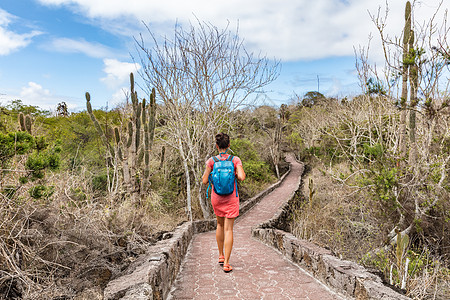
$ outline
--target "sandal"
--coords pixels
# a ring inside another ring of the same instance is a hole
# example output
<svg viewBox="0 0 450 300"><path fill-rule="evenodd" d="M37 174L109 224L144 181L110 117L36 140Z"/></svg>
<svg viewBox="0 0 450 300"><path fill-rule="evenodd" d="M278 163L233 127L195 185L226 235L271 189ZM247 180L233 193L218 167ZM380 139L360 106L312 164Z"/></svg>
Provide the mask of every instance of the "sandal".
<svg viewBox="0 0 450 300"><path fill-rule="evenodd" d="M227 273L231 272L233 269L230 264L225 264L223 267L224 272Z"/></svg>
<svg viewBox="0 0 450 300"><path fill-rule="evenodd" d="M224 263L225 257L222 255L220 255L219 258L219 264L223 265Z"/></svg>

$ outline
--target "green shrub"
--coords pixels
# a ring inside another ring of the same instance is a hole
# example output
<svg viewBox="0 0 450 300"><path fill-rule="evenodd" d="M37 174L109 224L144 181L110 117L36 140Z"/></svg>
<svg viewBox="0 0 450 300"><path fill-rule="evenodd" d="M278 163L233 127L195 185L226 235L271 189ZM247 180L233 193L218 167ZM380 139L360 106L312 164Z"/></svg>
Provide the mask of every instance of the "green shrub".
<svg viewBox="0 0 450 300"><path fill-rule="evenodd" d="M257 181L261 181L265 182L270 180L272 173L269 165L265 162L261 160L258 154L253 145L249 140L245 139L232 139L230 147L233 151L233 155L237 156L241 159L246 176Z"/></svg>
<svg viewBox="0 0 450 300"><path fill-rule="evenodd" d="M268 164L264 162L260 161L243 161L243 167L245 171L247 177L254 179L258 181L268 181L270 177L270 168Z"/></svg>
<svg viewBox="0 0 450 300"><path fill-rule="evenodd" d="M87 196L83 189L78 187L79 188L71 188L70 191L70 198L77 202L83 202L87 200Z"/></svg>
<svg viewBox="0 0 450 300"><path fill-rule="evenodd" d="M8 185L3 188L1 193L5 196L10 199L14 196L18 188L14 186L10 185Z"/></svg>
<svg viewBox="0 0 450 300"><path fill-rule="evenodd" d="M287 140L289 143L289 145L295 149L299 149L303 146L304 142L299 133L295 131L293 131L288 137L287 135Z"/></svg>
<svg viewBox="0 0 450 300"><path fill-rule="evenodd" d="M56 170L60 167L60 163L61 165L59 154L55 151L49 150L51 151L45 151L35 152L29 156L27 160L25 165L27 169L31 171L31 180L39 179L43 178L45 169Z"/></svg>
<svg viewBox="0 0 450 300"><path fill-rule="evenodd" d="M36 185L29 189L29 193L31 197L35 199L48 198L54 193L54 187L52 186L48 187L43 185Z"/></svg>
<svg viewBox="0 0 450 300"><path fill-rule="evenodd" d="M42 137L36 137L35 139L36 145L36 149L37 151L41 151L47 148L49 144L47 142L45 138L46 137L40 136Z"/></svg>
<svg viewBox="0 0 450 300"><path fill-rule="evenodd" d="M45 155L36 152L35 154L29 156L27 160L25 165L28 170L31 170L31 177L33 180L43 178L44 174L43 170L47 167L47 162L45 158Z"/></svg>
<svg viewBox="0 0 450 300"><path fill-rule="evenodd" d="M7 166L11 158L15 155L22 155L27 153L33 149L34 143L34 139L31 135L26 132L9 132L11 133L4 134L0 133L0 163L3 169Z"/></svg>
<svg viewBox="0 0 450 300"><path fill-rule="evenodd" d="M383 169L379 173L374 176L373 182L375 185L376 196L382 201L392 205L395 199L394 188L398 186L398 171L396 168L388 169Z"/></svg>
<svg viewBox="0 0 450 300"><path fill-rule="evenodd" d="M108 185L107 180L107 174L103 174L93 177L92 182L92 190L95 192L106 192L107 190Z"/></svg>
<svg viewBox="0 0 450 300"><path fill-rule="evenodd" d="M232 154L238 156L243 162L246 161L257 161L259 157L258 154L253 145L248 139L232 139L230 145L231 150L233 150Z"/></svg>
<svg viewBox="0 0 450 300"><path fill-rule="evenodd" d="M378 160L383 158L384 152L383 146L381 144L377 143L372 146L368 145L370 144L365 143L364 145L363 143L364 155L365 157L371 160Z"/></svg>

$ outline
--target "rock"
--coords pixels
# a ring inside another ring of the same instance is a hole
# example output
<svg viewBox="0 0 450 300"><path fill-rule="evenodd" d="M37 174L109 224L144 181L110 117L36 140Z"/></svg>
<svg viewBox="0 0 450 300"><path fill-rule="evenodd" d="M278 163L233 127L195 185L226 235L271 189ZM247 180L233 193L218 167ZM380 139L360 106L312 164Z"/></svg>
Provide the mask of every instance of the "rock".
<svg viewBox="0 0 450 300"><path fill-rule="evenodd" d="M83 292L74 297L73 300L103 300L103 293L101 288L99 287L92 287L94 288L90 288L83 290Z"/></svg>
<svg viewBox="0 0 450 300"><path fill-rule="evenodd" d="M107 266L101 265L94 265L82 269L70 285L73 289L77 291L81 291L98 287L104 289L110 280L112 276L112 271Z"/></svg>

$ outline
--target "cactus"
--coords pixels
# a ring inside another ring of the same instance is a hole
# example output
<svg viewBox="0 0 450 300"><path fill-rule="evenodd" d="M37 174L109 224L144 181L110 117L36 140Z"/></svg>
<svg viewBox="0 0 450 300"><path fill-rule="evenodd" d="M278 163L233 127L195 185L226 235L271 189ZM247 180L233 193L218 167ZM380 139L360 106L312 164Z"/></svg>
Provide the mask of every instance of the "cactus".
<svg viewBox="0 0 450 300"><path fill-rule="evenodd" d="M399 268L402 266L403 258L405 254L409 244L409 236L406 234L402 235L398 230L397 234L396 253L397 264Z"/></svg>
<svg viewBox="0 0 450 300"><path fill-rule="evenodd" d="M92 112L89 93L86 95L88 111L95 126L102 137L102 139L109 149L112 156L118 158L122 163L123 178L124 184L128 191L133 195L138 191L142 195L147 192L150 184L150 153L153 141L155 122L156 105L155 102L155 93L153 88L150 98L150 104L147 106L145 98L140 103L137 93L134 89L134 76L131 72L130 77L131 105L132 111L125 130L121 131L118 127L114 128L111 134L114 139L114 148L107 141L105 132L101 128Z"/></svg>
<svg viewBox="0 0 450 300"><path fill-rule="evenodd" d="M403 33L403 60L402 65L403 63L402 74L402 90L401 99L400 103L402 108L406 107L407 95L408 90L407 87L409 63L410 50L411 30L411 4L408 0L405 7L405 23Z"/></svg>
<svg viewBox="0 0 450 300"><path fill-rule="evenodd" d="M416 113L415 109L418 103L418 99L419 71L417 62L418 60L418 56L421 54L419 49L414 50L414 32L415 31L411 30L410 36L410 45L409 43L410 50L411 64L409 72L410 82L410 103L411 111L410 109L409 128L410 144L409 161L410 165L415 165L417 153L417 148L415 135L416 131Z"/></svg>
<svg viewBox="0 0 450 300"><path fill-rule="evenodd" d="M144 129L144 146L143 150L144 162L144 171L143 189L146 190L150 183L149 178L150 180L150 172L149 168L150 158L150 152L153 146L155 123L156 106L155 97L155 89L153 89L150 95L150 99L148 109L148 115L147 112L147 107L145 107L145 99L143 99L142 106L142 121Z"/></svg>
<svg viewBox="0 0 450 300"><path fill-rule="evenodd" d="M32 122L31 117L29 114L25 115L23 113L19 113L19 120L20 130L23 131L27 131L31 136L32 132Z"/></svg>
<svg viewBox="0 0 450 300"><path fill-rule="evenodd" d="M400 106L401 110L400 117L400 132L399 147L400 155L403 156L405 155L407 150L406 145L406 114L407 116L406 106L408 95L408 81L410 60L411 20L411 4L408 0L405 6L405 23L403 31L403 41L402 82L402 89L400 101Z"/></svg>
<svg viewBox="0 0 450 300"><path fill-rule="evenodd" d="M20 112L19 117L19 122L21 130L22 131L26 131L25 124L25 118L22 112L21 114Z"/></svg>
<svg viewBox="0 0 450 300"><path fill-rule="evenodd" d="M25 127L27 131L31 136L32 133L32 124L31 117L30 115L26 115L25 118Z"/></svg>
<svg viewBox="0 0 450 300"><path fill-rule="evenodd" d="M313 201L313 197L316 191L315 191L314 187L314 183L312 178L309 178L309 186L308 184L309 192L309 204L311 208Z"/></svg>
<svg viewBox="0 0 450 300"><path fill-rule="evenodd" d="M163 146L161 150L161 156L159 169L162 169L164 163L165 157L165 147Z"/></svg>
<svg viewBox="0 0 450 300"><path fill-rule="evenodd" d="M92 107L90 101L90 95L87 91L85 95L87 103L86 101L87 110L90 116L91 120L92 120L97 131L100 136L103 143L106 147L108 151L112 158L113 157L115 156L114 150L108 141L105 133L101 127L98 121L93 113Z"/></svg>
<svg viewBox="0 0 450 300"><path fill-rule="evenodd" d="M148 123L149 123L150 145L152 145L154 136L155 127L156 103L156 92L154 88L153 87L150 97L150 113Z"/></svg>
<svg viewBox="0 0 450 300"><path fill-rule="evenodd" d="M130 120L128 123L128 136L126 146L127 148L131 147L133 134L134 130L133 129L133 124Z"/></svg>
<svg viewBox="0 0 450 300"><path fill-rule="evenodd" d="M121 140L120 136L119 129L120 128L116 127L114 129L114 137L116 144L119 144Z"/></svg>

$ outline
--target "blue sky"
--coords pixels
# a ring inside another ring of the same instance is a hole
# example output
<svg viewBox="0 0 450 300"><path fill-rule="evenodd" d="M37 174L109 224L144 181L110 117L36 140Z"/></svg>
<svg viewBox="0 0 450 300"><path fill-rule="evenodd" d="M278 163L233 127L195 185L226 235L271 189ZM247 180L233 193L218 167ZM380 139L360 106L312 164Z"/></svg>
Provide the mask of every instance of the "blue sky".
<svg viewBox="0 0 450 300"><path fill-rule="evenodd" d="M113 107L124 100L124 91L128 86L128 74L140 66L133 63L130 53L136 54L133 37L145 32L142 22L147 23L155 34L162 36L172 34L175 22L184 25L197 18L211 23L218 27L225 27L228 21L233 28L239 21L239 31L248 50L281 60L282 68L279 78L266 88L268 103L278 105L289 102L294 93L298 95L317 90L317 76L320 82L320 91L328 96L344 97L358 94L360 90L355 68L354 47L366 46L370 32L374 37L371 43L371 57L374 62L381 60L381 53L375 27L370 18L368 12L376 13L379 6L385 7L385 0L239 0L218 1L196 0L192 1L172 0L159 1L145 0L0 0L0 103L5 104L14 99L20 99L26 104L39 106L44 109L55 110L58 103L63 101L67 103L70 111L85 110L84 93L89 90L94 108ZM400 35L405 1L391 0L389 4L389 26L386 30L394 35ZM416 12L417 17L427 18L438 6L439 0L418 1Z"/></svg>

